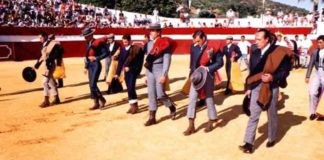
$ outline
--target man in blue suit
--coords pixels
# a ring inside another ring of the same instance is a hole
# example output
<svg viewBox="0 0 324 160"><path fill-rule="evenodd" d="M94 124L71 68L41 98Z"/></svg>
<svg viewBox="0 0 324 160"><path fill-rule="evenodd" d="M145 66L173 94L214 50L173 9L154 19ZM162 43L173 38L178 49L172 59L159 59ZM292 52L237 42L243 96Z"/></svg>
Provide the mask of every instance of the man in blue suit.
<svg viewBox="0 0 324 160"><path fill-rule="evenodd" d="M226 39L226 47L225 45L223 49L223 53L226 57L226 62L225 66L227 78L227 83L225 93L225 95L227 95L231 93L231 89L230 91L229 86L231 79L231 68L232 62L237 62L237 61L242 55L242 54L239 47L235 44L233 44L233 38L232 36L228 36Z"/></svg>

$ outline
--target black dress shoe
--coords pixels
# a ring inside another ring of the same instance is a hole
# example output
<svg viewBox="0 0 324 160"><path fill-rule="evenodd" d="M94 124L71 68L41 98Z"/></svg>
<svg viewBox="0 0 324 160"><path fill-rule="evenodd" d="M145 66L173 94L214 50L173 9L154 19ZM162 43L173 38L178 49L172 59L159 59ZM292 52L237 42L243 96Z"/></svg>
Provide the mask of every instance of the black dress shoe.
<svg viewBox="0 0 324 160"><path fill-rule="evenodd" d="M224 93L225 95L229 95L231 92L231 90L230 89L226 89Z"/></svg>
<svg viewBox="0 0 324 160"><path fill-rule="evenodd" d="M324 116L319 116L317 119L317 121L324 121Z"/></svg>
<svg viewBox="0 0 324 160"><path fill-rule="evenodd" d="M317 118L317 115L315 114L311 114L309 118L311 120L313 120Z"/></svg>
<svg viewBox="0 0 324 160"><path fill-rule="evenodd" d="M241 150L245 153L253 153L253 145L248 143L246 143L242 146L239 146L240 151Z"/></svg>
<svg viewBox="0 0 324 160"><path fill-rule="evenodd" d="M266 145L267 148L273 147L275 145L275 141L270 142L269 140Z"/></svg>

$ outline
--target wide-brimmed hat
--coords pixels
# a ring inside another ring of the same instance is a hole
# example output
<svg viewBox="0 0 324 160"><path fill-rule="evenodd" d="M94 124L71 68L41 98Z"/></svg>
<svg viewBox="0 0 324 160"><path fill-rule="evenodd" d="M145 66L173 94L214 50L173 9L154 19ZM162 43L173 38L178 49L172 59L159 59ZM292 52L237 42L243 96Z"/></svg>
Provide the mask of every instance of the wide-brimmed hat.
<svg viewBox="0 0 324 160"><path fill-rule="evenodd" d="M150 30L161 30L162 29L160 24L156 23L151 24L148 28Z"/></svg>
<svg viewBox="0 0 324 160"><path fill-rule="evenodd" d="M112 33L111 33L106 37L109 38L114 38L114 34Z"/></svg>
<svg viewBox="0 0 324 160"><path fill-rule="evenodd" d="M200 90L205 84L207 79L207 74L208 74L206 69L202 67L197 68L192 74L191 73L190 79L193 85L193 86L196 90Z"/></svg>
<svg viewBox="0 0 324 160"><path fill-rule="evenodd" d="M28 82L32 82L36 80L37 75L35 70L31 67L27 67L23 69L22 75L24 80Z"/></svg>
<svg viewBox="0 0 324 160"><path fill-rule="evenodd" d="M91 35L95 32L95 29L91 28L84 28L86 29L82 30L82 34L81 35L85 37Z"/></svg>
<svg viewBox="0 0 324 160"><path fill-rule="evenodd" d="M250 100L251 102L250 96L246 95L244 98L243 102L242 107L243 112L248 116L250 116Z"/></svg>
<svg viewBox="0 0 324 160"><path fill-rule="evenodd" d="M227 36L226 39L229 40L233 40L233 36Z"/></svg>

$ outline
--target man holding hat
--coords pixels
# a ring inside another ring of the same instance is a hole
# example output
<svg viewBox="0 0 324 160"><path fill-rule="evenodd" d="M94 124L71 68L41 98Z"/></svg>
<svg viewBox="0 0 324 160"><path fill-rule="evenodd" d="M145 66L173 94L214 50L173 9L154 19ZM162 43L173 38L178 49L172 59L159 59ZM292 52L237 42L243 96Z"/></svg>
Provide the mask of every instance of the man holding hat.
<svg viewBox="0 0 324 160"><path fill-rule="evenodd" d="M221 49L221 42L218 46L212 47L208 43L206 35L202 30L197 30L193 35L194 42L197 45L192 45L191 49L190 62L190 73L191 85L189 95L189 104L187 110L187 116L189 120L189 125L187 129L183 134L187 136L195 132L194 122L196 114L196 104L198 97L201 99L205 99L205 102L208 109L208 117L209 119L207 127L204 132L208 132L212 131L214 122L217 122L217 114L214 101L214 93L213 95L214 87L214 78L215 72L223 66L223 55Z"/></svg>
<svg viewBox="0 0 324 160"><path fill-rule="evenodd" d="M120 45L116 42L115 41L115 37L113 33L112 33L107 36L108 42L107 47L108 51L108 55L105 59L105 75L104 79L106 82L106 78L107 78L111 63L112 59L112 58L115 54L118 50L119 52Z"/></svg>
<svg viewBox="0 0 324 160"><path fill-rule="evenodd" d="M42 67L44 71L42 75L44 76L42 84L43 84L44 90L44 100L40 107L43 108L47 107L51 105L55 105L60 103L60 101L56 84L53 77L53 73L55 69L56 64L55 63L55 55L60 54L59 52L61 52L60 47L61 49L59 42L54 41L50 41L48 38L48 34L44 32L42 32L39 37L42 44L41 54L42 54L35 65L34 68L38 69L38 68ZM55 99L52 103L49 102L50 94L51 91Z"/></svg>
<svg viewBox="0 0 324 160"><path fill-rule="evenodd" d="M152 36L153 41L150 41L147 46L148 55L147 55L144 66L146 67L146 80L148 88L149 108L149 118L145 124L145 126L150 126L156 124L157 100L161 101L164 105L170 109L170 115L172 119L175 119L176 113L176 109L173 103L170 99L165 92L164 86L166 82L171 61L171 52L172 47L170 42L169 42L167 37L161 37L161 28L160 24L153 24L149 27L151 38Z"/></svg>
<svg viewBox="0 0 324 160"><path fill-rule="evenodd" d="M223 49L223 53L226 57L226 61L225 68L226 66L227 83L225 93L225 95L227 95L231 93L231 91L229 87L231 79L231 70L232 62L237 62L237 61L242 55L240 48L237 45L233 44L233 38L232 36L228 36L226 39L227 46L226 44Z"/></svg>
<svg viewBox="0 0 324 160"><path fill-rule="evenodd" d="M86 28L82 31L82 34L85 38L87 45L85 60L85 69L86 69L85 73L88 72L90 89L91 93L91 97L94 101L94 105L89 110L93 110L101 108L105 106L106 101L104 97L102 95L97 85L98 80L102 67L100 61L105 58L108 54L108 51L106 47L105 41L101 39L94 39L93 35L96 29ZM100 100L100 105L99 103Z"/></svg>

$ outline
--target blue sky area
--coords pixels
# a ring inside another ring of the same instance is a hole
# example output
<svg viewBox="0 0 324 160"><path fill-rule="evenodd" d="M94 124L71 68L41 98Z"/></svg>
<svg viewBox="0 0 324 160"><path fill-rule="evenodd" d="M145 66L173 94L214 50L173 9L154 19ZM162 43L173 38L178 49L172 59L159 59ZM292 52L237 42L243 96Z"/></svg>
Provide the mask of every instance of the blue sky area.
<svg viewBox="0 0 324 160"><path fill-rule="evenodd" d="M302 8L304 8L310 11L312 11L313 7L313 2L312 4L311 0L300 0L298 3L298 0L271 0L273 1L282 3L290 5L295 6ZM324 6L323 2L320 2L319 6L319 10L324 7Z"/></svg>

